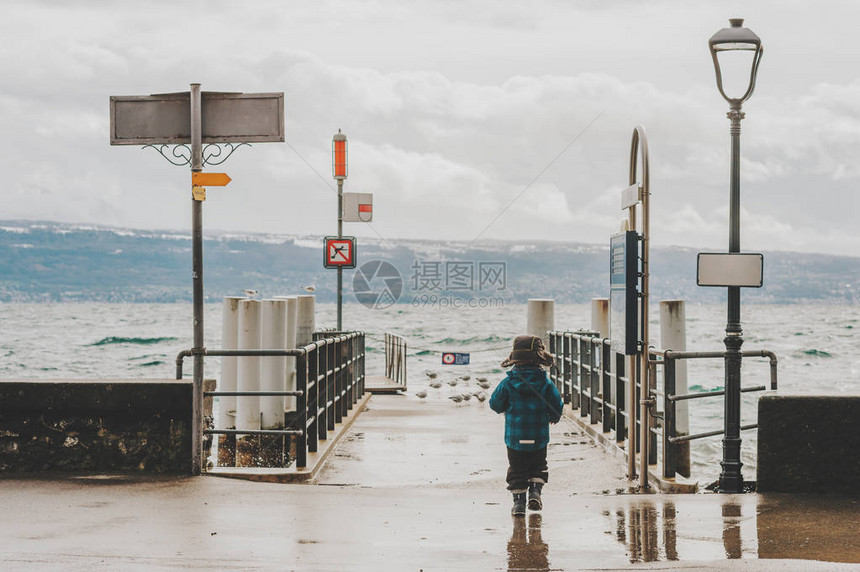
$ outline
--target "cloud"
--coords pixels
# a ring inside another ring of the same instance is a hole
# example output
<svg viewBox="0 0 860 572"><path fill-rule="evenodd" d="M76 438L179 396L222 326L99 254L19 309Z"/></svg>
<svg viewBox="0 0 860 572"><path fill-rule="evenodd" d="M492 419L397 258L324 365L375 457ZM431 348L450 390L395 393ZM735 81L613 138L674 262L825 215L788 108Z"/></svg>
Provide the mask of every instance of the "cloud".
<svg viewBox="0 0 860 572"><path fill-rule="evenodd" d="M377 3L363 5L329 1L292 7L265 1L252 10L227 2L207 3L207 11L173 2L116 7L108 2L40 3L14 2L1 25L0 72L9 79L0 92L0 149L7 186L0 199L3 215L158 228L188 228L187 170L169 165L151 150L108 147L108 96L185 90L190 81L200 81L206 90L285 91L287 145L262 144L240 150L222 168L234 177L230 187L211 192L206 205L206 228L325 234L333 229L334 194L330 171L330 137L340 128L350 137L350 175L345 189L375 193L374 229L355 225L350 233L417 238L471 238L486 228L485 237L607 241L622 219L618 192L627 185L631 134L637 124L646 126L650 148L654 243L724 247L727 222L729 139L726 105L717 93L703 41L724 22L717 8L670 2L615 7L604 3L501 6L483 0L470 2ZM834 249L856 254L853 213L859 211L857 150L860 146L860 79L838 75L805 84L787 74L826 73L801 66L782 72L790 45L782 42L778 24L793 22L778 3L765 2L753 11L772 39L755 96L746 104L741 143L744 236L760 248ZM855 13L842 5L840 21Z"/></svg>

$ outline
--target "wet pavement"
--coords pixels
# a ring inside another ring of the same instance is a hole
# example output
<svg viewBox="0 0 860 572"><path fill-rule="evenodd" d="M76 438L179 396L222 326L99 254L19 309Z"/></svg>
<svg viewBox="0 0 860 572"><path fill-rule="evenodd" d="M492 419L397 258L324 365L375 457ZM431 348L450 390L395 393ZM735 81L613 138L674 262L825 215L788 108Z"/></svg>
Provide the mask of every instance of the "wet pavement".
<svg viewBox="0 0 860 572"><path fill-rule="evenodd" d="M411 396L375 396L340 444L315 485L263 483L213 477L167 477L108 475L74 477L4 478L0 482L0 569L7 570L424 570L614 570L618 569L751 570L860 570L860 498L775 495L635 495L628 492L620 460L604 453L567 422L554 426L544 512L513 519L509 514L510 496L504 489L505 456L502 443L503 419L475 403L458 407L444 399L422 403Z"/></svg>

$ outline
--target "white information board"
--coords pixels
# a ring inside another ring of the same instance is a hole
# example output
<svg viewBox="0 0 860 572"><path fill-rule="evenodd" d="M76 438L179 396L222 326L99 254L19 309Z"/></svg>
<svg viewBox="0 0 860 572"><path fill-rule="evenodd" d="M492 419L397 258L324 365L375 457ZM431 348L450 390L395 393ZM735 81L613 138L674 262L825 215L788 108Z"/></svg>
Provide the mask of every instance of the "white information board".
<svg viewBox="0 0 860 572"><path fill-rule="evenodd" d="M759 253L699 253L697 261L697 285L709 287L761 287L763 283L763 255Z"/></svg>

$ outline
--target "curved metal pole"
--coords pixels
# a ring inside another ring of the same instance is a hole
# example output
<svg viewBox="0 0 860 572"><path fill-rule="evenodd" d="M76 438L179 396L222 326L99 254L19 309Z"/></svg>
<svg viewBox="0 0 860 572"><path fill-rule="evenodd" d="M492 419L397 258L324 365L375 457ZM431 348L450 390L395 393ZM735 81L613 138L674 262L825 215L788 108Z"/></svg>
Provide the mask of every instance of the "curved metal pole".
<svg viewBox="0 0 860 572"><path fill-rule="evenodd" d="M642 290L640 294L640 318L642 347L639 353L641 382L640 409L640 457L639 480L640 488L644 493L648 487L648 446L651 433L649 429L648 403L650 399L651 382L650 369L648 362L649 334L649 247L650 225L650 178L649 157L647 137L643 125L637 125L634 130L631 144L629 178L629 185L635 185L637 181L637 159L640 159L642 166L641 189L642 213L642 231L641 235L642 247L642 263L641 278ZM630 399L631 410L635 408L635 400Z"/></svg>

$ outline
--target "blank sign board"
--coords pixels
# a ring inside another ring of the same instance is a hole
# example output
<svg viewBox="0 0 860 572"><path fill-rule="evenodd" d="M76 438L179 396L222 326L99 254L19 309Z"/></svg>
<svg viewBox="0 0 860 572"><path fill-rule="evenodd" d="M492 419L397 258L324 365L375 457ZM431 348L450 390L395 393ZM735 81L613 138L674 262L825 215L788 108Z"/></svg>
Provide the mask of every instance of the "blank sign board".
<svg viewBox="0 0 860 572"><path fill-rule="evenodd" d="M201 92L201 126L203 143L274 142L284 142L284 93L250 93ZM144 96L110 96L110 145L187 144L191 141L190 96L189 92Z"/></svg>
<svg viewBox="0 0 860 572"><path fill-rule="evenodd" d="M759 253L699 253L697 263L697 282L698 286L715 287L761 287L763 283L763 255Z"/></svg>

